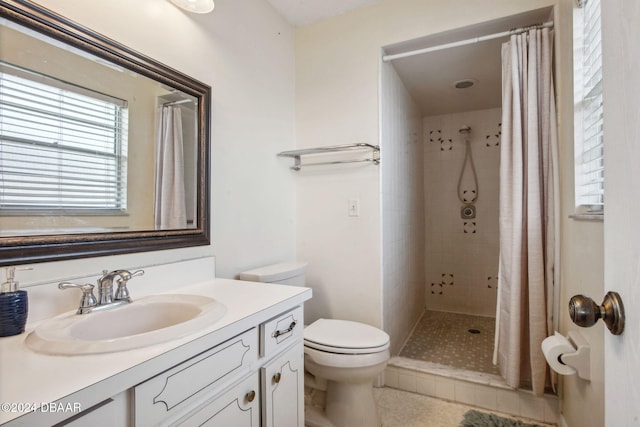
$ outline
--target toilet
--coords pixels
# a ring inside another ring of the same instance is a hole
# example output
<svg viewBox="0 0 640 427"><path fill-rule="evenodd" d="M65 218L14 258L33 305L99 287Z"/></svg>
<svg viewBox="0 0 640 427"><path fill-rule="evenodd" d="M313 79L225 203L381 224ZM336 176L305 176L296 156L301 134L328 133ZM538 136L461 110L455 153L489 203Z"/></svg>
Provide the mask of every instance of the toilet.
<svg viewBox="0 0 640 427"><path fill-rule="evenodd" d="M326 383L325 414L319 414L310 407L305 410L305 424L309 427L377 427L381 425L377 412L373 395L373 382L384 369L389 359L389 336L384 331L369 325L352 321L333 319L319 319L304 328L305 371L311 376L312 381L305 380L305 386L323 388ZM290 262L271 265L244 272L239 275L240 280L302 286L306 285L307 262Z"/></svg>

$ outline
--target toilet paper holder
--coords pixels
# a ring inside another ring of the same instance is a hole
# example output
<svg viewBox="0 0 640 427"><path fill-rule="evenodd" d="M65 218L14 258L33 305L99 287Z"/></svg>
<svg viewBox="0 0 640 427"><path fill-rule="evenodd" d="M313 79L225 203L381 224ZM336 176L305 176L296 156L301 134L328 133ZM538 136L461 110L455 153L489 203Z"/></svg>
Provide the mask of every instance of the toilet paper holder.
<svg viewBox="0 0 640 427"><path fill-rule="evenodd" d="M576 351L571 353L565 353L559 356L559 361L564 364L574 368L576 371L579 377L585 380L590 380L590 345L584 336L579 331L570 331L568 334L568 339L576 349Z"/></svg>

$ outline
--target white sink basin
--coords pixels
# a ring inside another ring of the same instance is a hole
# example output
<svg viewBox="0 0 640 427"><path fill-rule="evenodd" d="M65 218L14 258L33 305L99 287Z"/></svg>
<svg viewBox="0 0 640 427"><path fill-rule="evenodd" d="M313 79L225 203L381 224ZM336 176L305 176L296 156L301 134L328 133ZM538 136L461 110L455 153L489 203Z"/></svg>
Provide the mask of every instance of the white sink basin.
<svg viewBox="0 0 640 427"><path fill-rule="evenodd" d="M26 340L27 346L33 350L47 354L72 355L106 353L133 349L161 343L180 338L197 332L219 320L226 312L226 307L216 300L203 296L183 294L164 294L139 298L129 304L108 310L81 315L67 313L43 322L30 333Z"/></svg>

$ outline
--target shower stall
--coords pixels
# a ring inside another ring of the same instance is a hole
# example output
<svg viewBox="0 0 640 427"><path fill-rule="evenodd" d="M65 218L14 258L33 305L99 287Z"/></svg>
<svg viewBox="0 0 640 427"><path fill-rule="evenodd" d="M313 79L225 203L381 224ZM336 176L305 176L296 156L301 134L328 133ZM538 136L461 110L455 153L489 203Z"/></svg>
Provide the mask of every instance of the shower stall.
<svg viewBox="0 0 640 427"><path fill-rule="evenodd" d="M401 67L412 67L399 61L382 63L381 84L382 127L383 255L384 327L392 339L391 353L407 359L473 370L482 365L482 371L498 374L491 362L496 307L499 245L498 215L501 115L500 85L493 83L497 90L479 102L469 102L466 110L459 109L464 103L445 100L435 104L421 105L403 77L408 72ZM446 85L454 97L471 98L469 94L478 89L469 83L455 89L455 82L447 81ZM419 59L420 74L431 73L428 54ZM499 46L496 50L495 80L500 81ZM464 358L474 363L453 363L462 351L467 352ZM446 109L440 108L447 103L452 105Z"/></svg>
<svg viewBox="0 0 640 427"><path fill-rule="evenodd" d="M392 336L392 358L388 379L392 385L413 384L406 389L415 392L421 376L435 374L451 378L463 378L475 384L505 384L493 360L500 254L500 159L502 130L501 45L508 39L495 28L516 28L549 21L553 14L553 8L545 8L487 23L469 27L437 37L438 47L428 37L385 47L382 56L399 60L381 62L381 131L382 163L383 315L384 329ZM432 46L421 50L428 53L408 59L396 54L421 45ZM419 81L426 76L439 88L431 90ZM493 32L495 36L470 38L472 34ZM448 38L464 42L440 43ZM438 396L455 400L450 395Z"/></svg>
<svg viewBox="0 0 640 427"><path fill-rule="evenodd" d="M481 110L423 117L423 145L425 236L425 313L399 354L403 357L450 366L455 368L494 374L499 374L492 361L498 275L499 237L498 226L501 107Z"/></svg>

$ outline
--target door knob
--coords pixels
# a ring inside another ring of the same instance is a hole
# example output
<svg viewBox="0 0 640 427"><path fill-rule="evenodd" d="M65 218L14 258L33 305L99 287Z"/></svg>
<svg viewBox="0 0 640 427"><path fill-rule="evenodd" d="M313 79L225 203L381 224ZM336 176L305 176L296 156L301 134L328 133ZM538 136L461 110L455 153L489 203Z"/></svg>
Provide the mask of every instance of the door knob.
<svg viewBox="0 0 640 427"><path fill-rule="evenodd" d="M619 294L615 292L608 292L605 297L601 305L597 305L594 300L587 296L583 295L576 295L571 298L569 302L569 313L572 320L576 325L583 327L590 327L594 325L598 319L602 319L612 334L619 335L623 333L625 320L624 307Z"/></svg>

